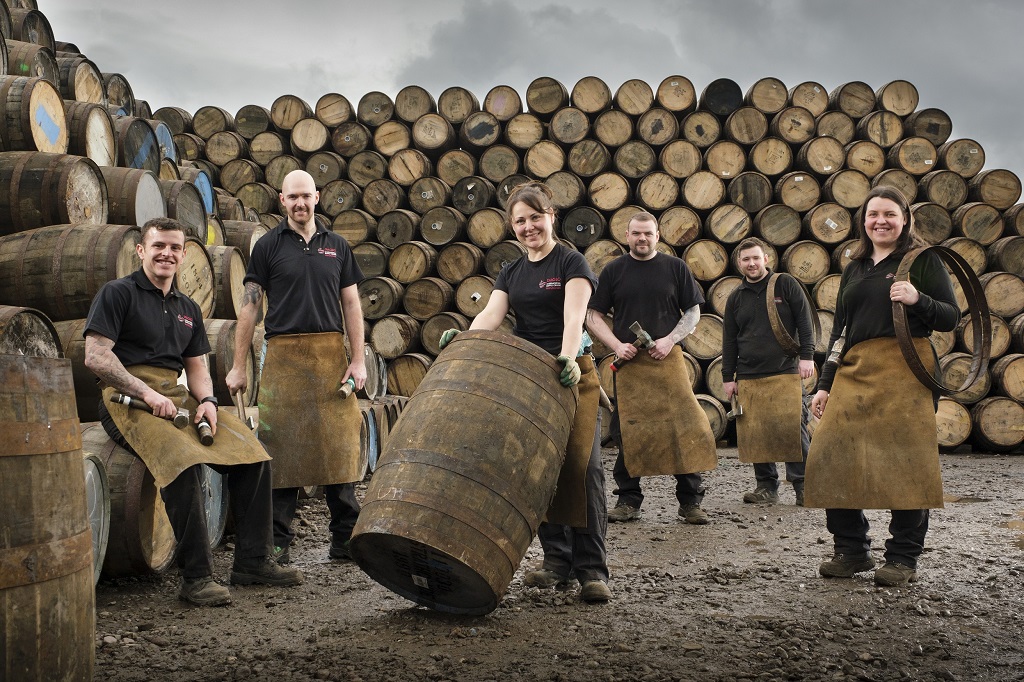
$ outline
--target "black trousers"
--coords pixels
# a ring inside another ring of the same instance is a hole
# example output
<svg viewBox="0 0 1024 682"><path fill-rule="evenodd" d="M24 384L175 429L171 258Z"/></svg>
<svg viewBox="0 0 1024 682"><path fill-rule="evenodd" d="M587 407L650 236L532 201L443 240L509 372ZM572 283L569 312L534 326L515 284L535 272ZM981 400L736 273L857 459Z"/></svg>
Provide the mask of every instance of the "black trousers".
<svg viewBox="0 0 1024 682"><path fill-rule="evenodd" d="M888 563L899 563L916 569L918 559L923 550L929 521L929 509L917 510L892 510L889 528L890 537L885 544L884 560ZM870 550L869 524L862 510L856 509L826 509L827 530L834 535L835 553L850 556L865 556Z"/></svg>
<svg viewBox="0 0 1024 682"><path fill-rule="evenodd" d="M338 544L345 542L350 538L360 511L360 506L355 495L355 483L324 485L325 500L331 513L331 520L329 526L333 543ZM299 488L281 488L273 490L273 544L279 547L288 547L295 537L291 527L296 511Z"/></svg>
<svg viewBox="0 0 1024 682"><path fill-rule="evenodd" d="M222 465L207 465L225 476L231 508L235 522L235 563L269 555L271 545L271 473L269 461L228 466ZM159 491L177 542L175 559L182 576L190 579L213 575L213 563L202 488L202 465L195 465L186 469L168 485ZM137 456L118 429L101 401L99 410L101 425L114 442Z"/></svg>
<svg viewBox="0 0 1024 682"><path fill-rule="evenodd" d="M625 504L640 509L644 498L641 487L641 479L630 474L624 462L621 431L619 421L618 410L612 412L612 418L610 426L610 434L618 449L618 454L613 469L613 477L617 487L612 491L618 498L618 504ZM694 504L699 505L702 501L706 490L701 487L702 483L701 473L675 474L676 486L676 498L681 506Z"/></svg>

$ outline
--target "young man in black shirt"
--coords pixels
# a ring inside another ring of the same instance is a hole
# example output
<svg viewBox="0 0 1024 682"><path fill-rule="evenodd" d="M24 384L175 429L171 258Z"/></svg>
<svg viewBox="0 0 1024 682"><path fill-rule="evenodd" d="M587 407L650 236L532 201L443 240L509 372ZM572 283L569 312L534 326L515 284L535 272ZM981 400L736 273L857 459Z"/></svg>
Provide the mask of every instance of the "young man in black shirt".
<svg viewBox="0 0 1024 682"><path fill-rule="evenodd" d="M680 517L690 524L707 524L709 519L701 504L704 494L700 472L717 467L716 445L707 417L697 403L687 377L682 352L676 345L696 327L704 297L688 266L681 259L657 252L658 226L653 215L641 211L630 220L626 231L630 251L608 264L600 274L598 287L588 306L587 325L591 334L611 349L625 363L616 374L616 403L611 430L620 445L613 473L617 486L618 503L608 515L610 521L638 520L643 499L640 475L675 474ZM637 321L656 343L647 351L638 350L632 342L636 335L628 328ZM651 395L659 395L663 399L658 407L645 405ZM614 329L608 327L604 315L613 311ZM636 418L625 417L635 410Z"/></svg>
<svg viewBox="0 0 1024 682"><path fill-rule="evenodd" d="M723 320L723 344L722 363L723 389L730 399L736 396L745 413L737 421L738 446L740 462L753 463L756 485L755 490L744 494L744 503L778 503L778 473L775 461L786 461L787 478L793 485L797 506L803 506L804 464L809 446L809 438L805 424L801 379L810 378L814 374L812 317L813 312L798 282L786 274L775 279L772 302L766 299L771 273L766 266L764 247L757 239L746 239L737 246L734 257L745 280L728 297ZM799 340L799 356L790 355L781 345L772 327L769 316L769 306L774 306L788 335Z"/></svg>
<svg viewBox="0 0 1024 682"><path fill-rule="evenodd" d="M303 581L300 571L280 567L269 556L271 548L271 487L269 461L253 436L243 427L224 434L227 439L204 448L191 430L177 430L164 420L175 416L179 407L189 407L196 423L207 420L216 436L219 415L205 356L210 350L199 306L174 286L174 278L185 252L185 237L181 223L165 218L147 221L137 251L143 266L131 275L105 284L94 300L85 324L86 365L106 385L100 407L101 423L114 441L142 458L155 477L178 543L177 562L183 578L178 597L197 605L214 606L231 602L228 589L214 581L201 484L201 464L206 463L226 475L236 522L236 549L231 581L236 584L298 585ZM107 408L106 402L114 391L145 401L154 416L118 405ZM184 368L191 394L175 381ZM230 419L226 416L221 428L231 430Z"/></svg>

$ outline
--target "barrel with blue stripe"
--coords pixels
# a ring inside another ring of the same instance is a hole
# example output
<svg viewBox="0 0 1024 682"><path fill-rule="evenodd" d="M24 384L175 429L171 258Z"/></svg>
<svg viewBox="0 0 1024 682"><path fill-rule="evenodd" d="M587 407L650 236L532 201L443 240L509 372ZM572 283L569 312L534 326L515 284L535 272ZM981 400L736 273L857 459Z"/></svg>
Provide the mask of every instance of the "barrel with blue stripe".
<svg viewBox="0 0 1024 682"><path fill-rule="evenodd" d="M202 198L205 209L208 213L214 213L215 193L213 183L206 171L197 167L182 166L180 169L181 180L186 180L196 186Z"/></svg>
<svg viewBox="0 0 1024 682"><path fill-rule="evenodd" d="M161 160L163 156L157 136L148 121L130 116L114 116L113 120L114 126L118 160L118 165L122 167L148 170L155 174L159 173Z"/></svg>
<svg viewBox="0 0 1024 682"><path fill-rule="evenodd" d="M177 150L173 138L173 134L169 126L162 121L150 119L147 122L153 130L158 142L162 158L165 158L176 163L178 158Z"/></svg>
<svg viewBox="0 0 1024 682"><path fill-rule="evenodd" d="M37 151L55 153L67 153L69 141L68 129L63 101L59 92L53 84L41 78L14 76L0 76L0 103L3 107L3 123L0 127L0 151Z"/></svg>

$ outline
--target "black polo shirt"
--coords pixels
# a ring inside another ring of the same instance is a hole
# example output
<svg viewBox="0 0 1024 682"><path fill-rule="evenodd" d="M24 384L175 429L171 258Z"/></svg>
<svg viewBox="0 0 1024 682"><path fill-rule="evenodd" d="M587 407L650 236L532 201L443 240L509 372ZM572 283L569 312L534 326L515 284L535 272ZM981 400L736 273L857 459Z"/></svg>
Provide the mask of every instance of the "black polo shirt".
<svg viewBox="0 0 1024 682"><path fill-rule="evenodd" d="M654 339L666 337L681 320L681 312L704 302L704 296L690 269L682 259L659 252L651 259L639 260L626 253L608 263L602 271L597 289L589 304L590 308L604 314L614 311L613 333L622 342L632 342L637 336L628 328L636 321Z"/></svg>
<svg viewBox="0 0 1024 682"><path fill-rule="evenodd" d="M258 240L251 254L244 282L256 282L264 291L268 299L268 311L265 321L266 339L281 334L331 332L344 332L340 298L341 290L362 280L363 276L345 239L319 226L308 244L301 235L291 229L286 218L275 228Z"/></svg>
<svg viewBox="0 0 1024 682"><path fill-rule="evenodd" d="M180 373L183 368L183 358L205 355L211 351L199 306L191 299L173 286L166 296L148 278L141 268L129 276L108 282L100 290L92 302L83 333L93 332L115 341L113 352L124 366L146 365L170 369Z"/></svg>

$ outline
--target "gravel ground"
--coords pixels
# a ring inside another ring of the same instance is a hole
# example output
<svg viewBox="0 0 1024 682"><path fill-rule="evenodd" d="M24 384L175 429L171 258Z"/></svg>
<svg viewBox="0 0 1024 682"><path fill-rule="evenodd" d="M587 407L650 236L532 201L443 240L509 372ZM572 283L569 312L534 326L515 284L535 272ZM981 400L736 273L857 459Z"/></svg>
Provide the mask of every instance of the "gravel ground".
<svg viewBox="0 0 1024 682"><path fill-rule="evenodd" d="M1024 680L1024 456L942 455L947 508L934 512L917 583L903 588L875 588L869 572L850 580L821 579L816 566L832 553L822 511L794 507L791 486L782 485L780 505L744 505L741 494L753 486L752 468L737 461L735 449L720 449L720 468L706 477L709 526L690 526L678 520L671 477L644 479L647 496L641 521L610 525L608 543L613 601L604 605L584 605L575 593L524 587L521 574L541 561L541 550L535 540L498 609L481 618L445 615L414 604L378 585L353 563L327 560L327 506L316 500L300 511L300 538L292 550L293 561L304 571L306 584L296 588L232 587L233 605L221 608L194 608L176 599L177 574L101 582L97 589L96 680L152 680L432 680L548 680L594 682L610 680ZM869 512L879 562L888 520L888 512ZM215 552L219 576L226 580L231 566L229 542ZM612 452L605 450L606 473L611 482Z"/></svg>

